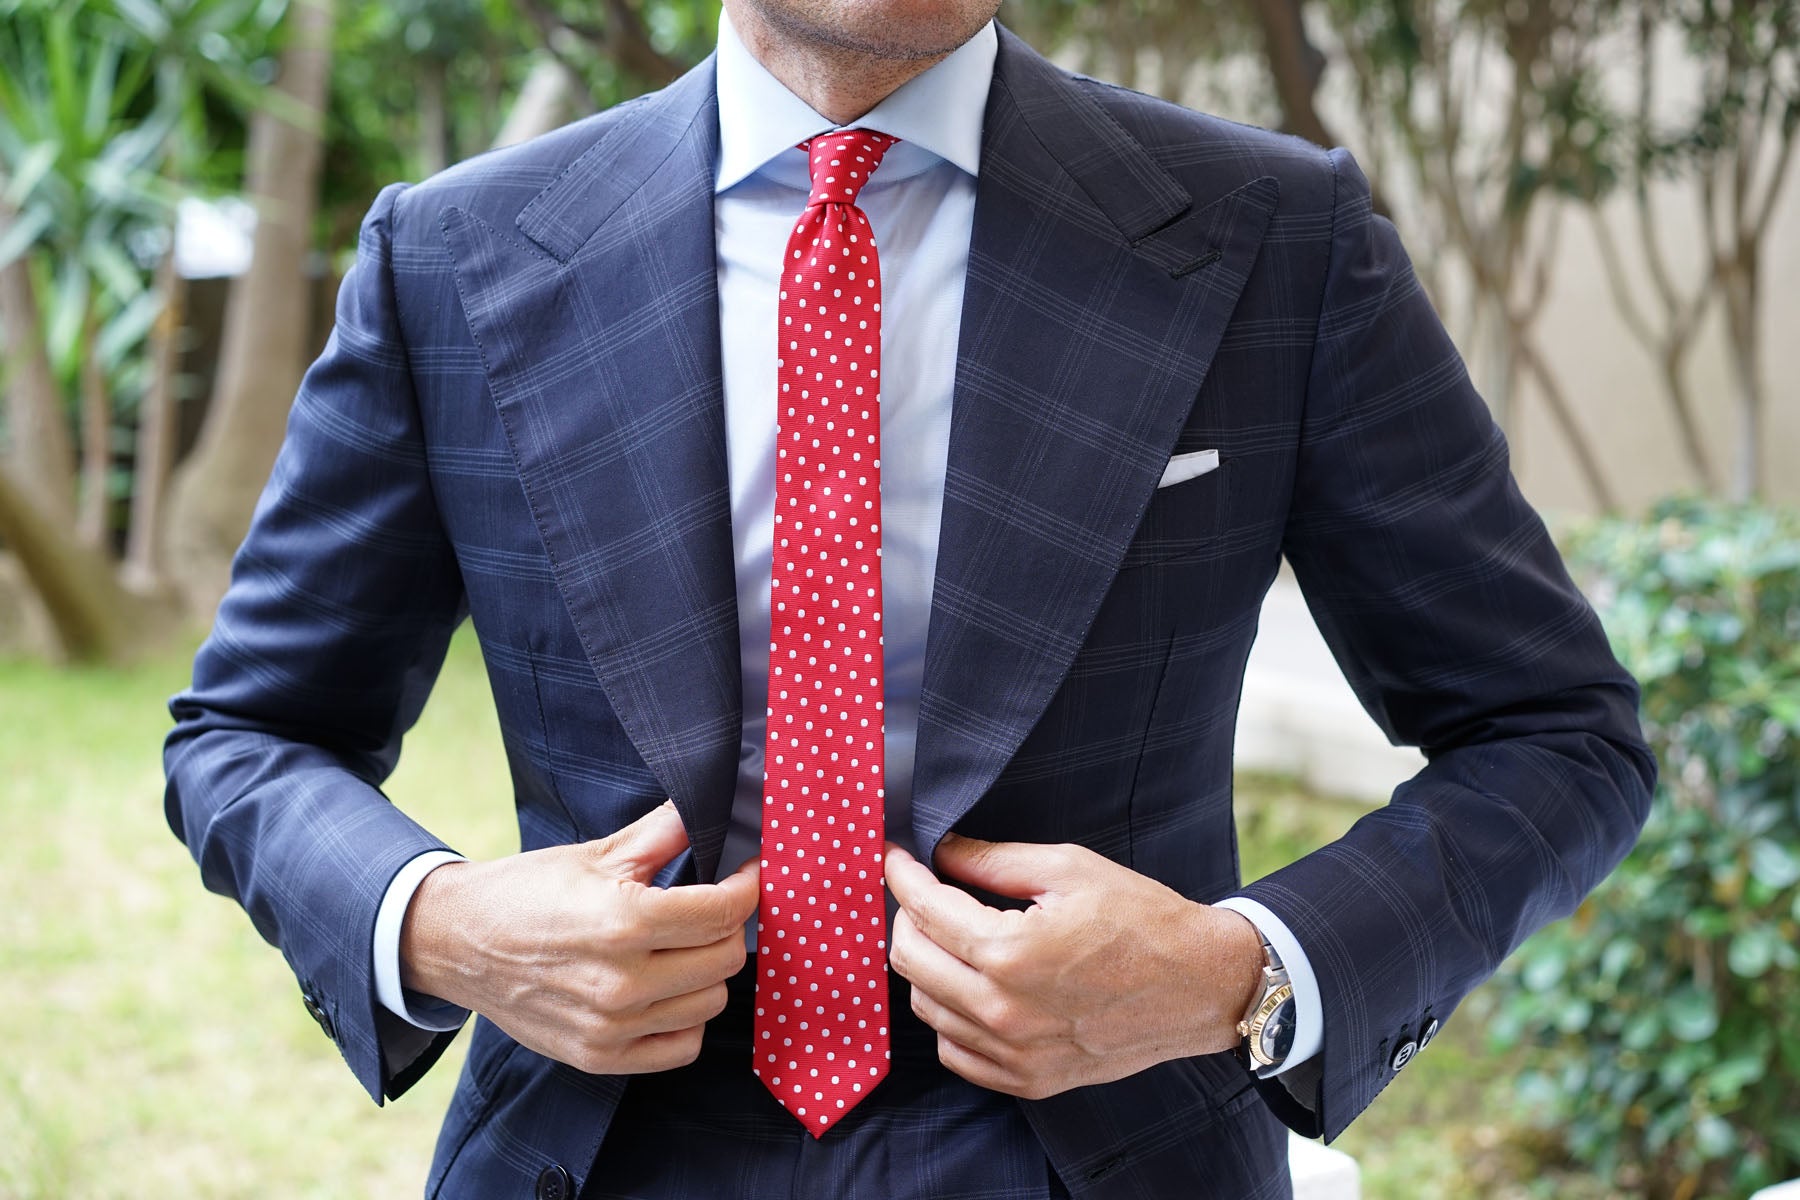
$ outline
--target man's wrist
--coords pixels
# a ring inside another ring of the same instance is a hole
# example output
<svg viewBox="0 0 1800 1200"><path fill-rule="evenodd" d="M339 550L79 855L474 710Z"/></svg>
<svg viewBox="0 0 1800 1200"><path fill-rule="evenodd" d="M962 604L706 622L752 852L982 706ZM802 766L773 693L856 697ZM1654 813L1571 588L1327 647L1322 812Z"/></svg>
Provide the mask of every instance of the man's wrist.
<svg viewBox="0 0 1800 1200"><path fill-rule="evenodd" d="M1281 1075L1314 1058L1323 1050L1323 1002L1319 982L1303 946L1279 915L1247 896L1233 895L1217 902L1216 907L1237 912L1250 920L1261 936L1272 946L1288 973L1293 990L1294 1015L1293 1042L1285 1058L1279 1065L1268 1068L1264 1074L1271 1077Z"/></svg>
<svg viewBox="0 0 1800 1200"><path fill-rule="evenodd" d="M473 1008L462 995L464 982L469 976L467 948L461 935L467 926L460 916L463 907L461 899L474 864L464 861L448 861L433 868L419 883L408 903L401 926L399 942L400 979L403 987L464 1008Z"/></svg>
<svg viewBox="0 0 1800 1200"><path fill-rule="evenodd" d="M1260 990L1264 957L1262 938L1254 923L1242 914L1213 906L1196 904L1202 930L1196 962L1200 972L1190 976L1194 995L1204 1007L1199 1020L1200 1053L1212 1053L1235 1046L1240 1039L1236 1026Z"/></svg>
<svg viewBox="0 0 1800 1200"><path fill-rule="evenodd" d="M1234 949L1231 978L1237 981L1236 989L1228 989L1228 995L1235 996L1235 1005L1227 1015L1234 1040L1237 1034L1237 1025L1262 991L1263 969L1267 961L1263 939L1255 924L1242 914L1229 909L1216 910L1222 914L1228 914Z"/></svg>

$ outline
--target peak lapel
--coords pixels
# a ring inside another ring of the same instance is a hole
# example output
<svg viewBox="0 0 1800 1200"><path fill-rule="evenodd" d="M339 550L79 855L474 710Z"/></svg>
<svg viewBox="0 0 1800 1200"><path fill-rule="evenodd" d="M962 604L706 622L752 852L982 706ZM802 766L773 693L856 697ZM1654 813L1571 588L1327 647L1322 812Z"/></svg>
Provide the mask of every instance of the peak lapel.
<svg viewBox="0 0 1800 1200"><path fill-rule="evenodd" d="M1273 178L1257 179L1223 196L1195 198L1124 131L1086 90L1005 33L989 100L963 313L940 541L922 695L913 817L917 846L926 854L990 787L1049 704L1083 641L1152 495L1255 258L1277 194Z"/></svg>
<svg viewBox="0 0 1800 1200"><path fill-rule="evenodd" d="M699 878L712 878L728 821L741 731L741 695L722 403L712 204L717 108L710 60L667 89L621 110L601 138L519 214L516 231L502 231L461 210L448 210L442 221L465 310L520 477L573 625L621 724L684 817Z"/></svg>

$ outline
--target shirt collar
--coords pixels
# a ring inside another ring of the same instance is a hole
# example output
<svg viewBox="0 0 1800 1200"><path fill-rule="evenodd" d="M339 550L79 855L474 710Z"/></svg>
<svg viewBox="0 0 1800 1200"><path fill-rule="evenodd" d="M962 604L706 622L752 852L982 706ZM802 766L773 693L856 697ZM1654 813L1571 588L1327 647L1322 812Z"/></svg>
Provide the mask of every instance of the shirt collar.
<svg viewBox="0 0 1800 1200"><path fill-rule="evenodd" d="M973 177L978 174L983 118L997 50L997 34L992 20L974 36L940 62L905 84L852 124L901 139L883 160L879 182L884 183L922 172L939 161L948 161ZM791 92L749 52L722 11L716 65L720 128L720 149L714 192L721 193L793 151L792 161L780 166L798 168L801 188L805 188L806 163L796 144L818 134L839 128Z"/></svg>

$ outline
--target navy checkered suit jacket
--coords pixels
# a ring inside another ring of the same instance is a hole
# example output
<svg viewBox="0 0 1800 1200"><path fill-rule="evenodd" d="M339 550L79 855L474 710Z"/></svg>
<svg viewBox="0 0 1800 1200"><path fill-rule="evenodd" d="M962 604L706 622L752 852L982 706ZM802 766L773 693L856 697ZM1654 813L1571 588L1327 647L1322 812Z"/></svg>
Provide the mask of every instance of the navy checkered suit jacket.
<svg viewBox="0 0 1800 1200"><path fill-rule="evenodd" d="M1277 1145L1230 1172L1233 1115L1264 1101L1301 1132L1335 1137L1394 1077L1393 1051L1452 1010L1529 931L1570 910L1624 856L1644 816L1655 767L1638 734L1635 689L1510 475L1505 444L1350 158L1061 72L1004 34L986 113L918 742L914 831L927 850L951 827L985 838L1081 843L1204 902L1240 888L1231 813L1233 721L1261 600L1286 554L1345 675L1390 738L1423 747L1429 765L1340 841L1246 888L1290 925L1318 972L1326 1025L1316 1084L1300 1106L1279 1084L1250 1089L1228 1056L1172 1061L1122 1081L1024 1104L1051 1163L1076 1196L1245 1195L1281 1168ZM493 686L525 849L602 836L674 797L693 845L667 878L712 878L726 831L742 725L711 211L717 113L710 60L666 89L376 200L328 347L304 379L281 454L166 746L168 815L213 889L236 898L291 964L314 1011L372 1097L397 1096L438 1056L447 1034L396 1070L405 1029L375 1001L370 964L374 911L398 866L440 843L380 793L458 623L472 618ZM546 1166L586 1172L624 1084L544 1060L481 1020L433 1170L444 1195L525 1194ZM1158 490L1170 455L1216 447L1217 470Z"/></svg>

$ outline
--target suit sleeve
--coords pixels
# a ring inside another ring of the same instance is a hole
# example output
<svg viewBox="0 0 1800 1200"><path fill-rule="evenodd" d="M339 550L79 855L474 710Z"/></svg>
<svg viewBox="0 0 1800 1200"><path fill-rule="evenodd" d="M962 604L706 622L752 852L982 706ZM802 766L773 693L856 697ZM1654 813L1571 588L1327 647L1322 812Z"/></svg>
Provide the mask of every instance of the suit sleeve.
<svg viewBox="0 0 1800 1200"><path fill-rule="evenodd" d="M376 1102L402 1093L442 1052L452 1034L426 1035L379 1006L372 977L372 940L377 911L390 880L407 861L445 846L389 802L379 788L397 761L402 735L418 717L464 607L460 575L431 496L420 424L395 305L389 230L400 187L383 191L362 226L357 261L340 290L336 326L324 353L306 374L290 416L286 438L232 569L231 585L194 663L192 685L169 702L176 724L165 743L166 818L197 860L205 886L242 904L262 937L280 949L297 977L303 1002Z"/></svg>
<svg viewBox="0 0 1800 1200"><path fill-rule="evenodd" d="M1319 982L1325 1024L1315 1104L1296 1104L1282 1083L1258 1083L1276 1114L1302 1134L1334 1138L1395 1078L1421 1040L1531 932L1574 909L1630 850L1647 812L1656 766L1640 734L1636 683L1615 661L1601 627L1510 474L1506 444L1419 284L1389 222L1372 213L1368 184L1348 154L1334 150L1335 196L1331 242L1284 548L1324 637L1362 703L1392 741L1421 747L1428 765L1338 840L1242 890L1283 920L1305 949Z"/></svg>

